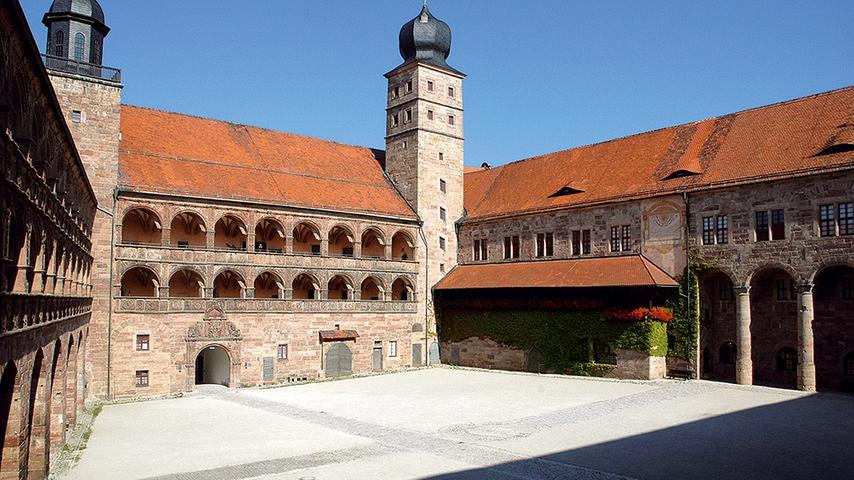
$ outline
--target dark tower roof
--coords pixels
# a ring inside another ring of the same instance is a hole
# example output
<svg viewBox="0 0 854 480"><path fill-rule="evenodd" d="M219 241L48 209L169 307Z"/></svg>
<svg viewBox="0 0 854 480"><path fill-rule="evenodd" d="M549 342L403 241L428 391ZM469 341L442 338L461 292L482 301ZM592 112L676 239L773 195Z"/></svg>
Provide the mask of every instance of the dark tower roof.
<svg viewBox="0 0 854 480"><path fill-rule="evenodd" d="M83 22L92 24L105 35L110 31L106 25L103 10L97 0L54 0L48 13L46 13L43 19L43 24L48 25L53 21L72 18Z"/></svg>
<svg viewBox="0 0 854 480"><path fill-rule="evenodd" d="M450 54L452 37L450 27L444 22L433 16L425 4L420 14L402 26L399 36L399 48L405 64L416 61L426 63L458 73L458 72L447 64L446 60Z"/></svg>

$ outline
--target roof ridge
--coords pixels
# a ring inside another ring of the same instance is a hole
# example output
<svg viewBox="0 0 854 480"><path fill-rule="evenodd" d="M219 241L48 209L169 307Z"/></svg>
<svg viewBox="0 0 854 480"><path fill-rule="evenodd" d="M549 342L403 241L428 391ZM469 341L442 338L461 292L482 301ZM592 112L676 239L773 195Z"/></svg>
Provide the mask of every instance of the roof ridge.
<svg viewBox="0 0 854 480"><path fill-rule="evenodd" d="M269 128L256 125L245 124L217 118L201 116L182 112L178 112L156 108L137 105L126 104L122 103L121 107L126 107L138 109L191 118L230 125L236 127L259 130L274 133L289 135L297 137L320 141L328 143L347 147L367 149L385 153L385 150L363 145L350 144L328 139L308 135Z"/></svg>

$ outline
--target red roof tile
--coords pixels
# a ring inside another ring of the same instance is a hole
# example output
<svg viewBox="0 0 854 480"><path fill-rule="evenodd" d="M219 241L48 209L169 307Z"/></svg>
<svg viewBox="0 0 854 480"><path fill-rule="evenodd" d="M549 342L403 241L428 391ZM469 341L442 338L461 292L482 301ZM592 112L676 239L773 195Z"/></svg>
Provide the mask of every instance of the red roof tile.
<svg viewBox="0 0 854 480"><path fill-rule="evenodd" d="M414 219L415 214L384 175L380 163L384 152L307 137L225 122L123 105L121 119L122 139L120 145L120 188L127 190L246 201L400 217Z"/></svg>
<svg viewBox="0 0 854 480"><path fill-rule="evenodd" d="M321 342L355 340L360 337L356 330L323 330L319 332L319 337Z"/></svg>
<svg viewBox="0 0 854 480"><path fill-rule="evenodd" d="M642 256L619 256L617 257L587 258L581 259L462 265L453 269L435 288L439 290L504 288L598 287L622 287L655 286L678 287L678 283L666 273Z"/></svg>
<svg viewBox="0 0 854 480"><path fill-rule="evenodd" d="M600 203L631 198L641 198L689 190L709 188L841 168L854 168L854 151L816 155L834 141L847 137L854 122L854 86L839 90L714 118L700 122L663 129L523 160L486 171L467 173L465 203L469 219L480 219ZM584 191L569 195L550 197L567 184ZM673 175L682 170L683 176Z"/></svg>

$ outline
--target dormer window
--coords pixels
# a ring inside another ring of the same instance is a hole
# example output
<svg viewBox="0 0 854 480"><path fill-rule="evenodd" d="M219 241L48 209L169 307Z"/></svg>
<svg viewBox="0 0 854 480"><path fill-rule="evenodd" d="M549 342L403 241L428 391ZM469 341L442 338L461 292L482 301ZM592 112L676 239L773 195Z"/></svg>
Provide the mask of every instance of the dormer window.
<svg viewBox="0 0 854 480"><path fill-rule="evenodd" d="M556 192L549 196L552 198L573 195L578 193L582 193L584 190L572 186L568 184L561 188Z"/></svg>
<svg viewBox="0 0 854 480"><path fill-rule="evenodd" d="M854 151L854 125L848 124L842 124L837 129L832 136L825 147L814 156L818 156L829 155Z"/></svg>
<svg viewBox="0 0 854 480"><path fill-rule="evenodd" d="M854 151L854 143L839 143L827 147L820 151L816 156L830 155L840 153L850 152Z"/></svg>
<svg viewBox="0 0 854 480"><path fill-rule="evenodd" d="M697 175L700 173L682 169L674 171L661 180L667 180L686 177Z"/></svg>

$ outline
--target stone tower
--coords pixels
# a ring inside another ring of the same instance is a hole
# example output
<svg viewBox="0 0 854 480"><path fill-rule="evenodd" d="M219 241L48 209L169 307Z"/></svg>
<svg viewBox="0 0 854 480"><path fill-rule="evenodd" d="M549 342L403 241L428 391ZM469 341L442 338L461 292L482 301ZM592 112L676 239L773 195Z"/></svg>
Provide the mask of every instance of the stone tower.
<svg viewBox="0 0 854 480"><path fill-rule="evenodd" d="M120 130L121 76L119 70L102 65L103 40L109 31L104 22L104 14L97 0L55 0L42 21L48 28L47 56L45 63L64 115L97 198L98 210L93 226L92 243L93 264L91 274L93 290L93 303L86 357L86 371L89 394L101 399L107 398L108 332L111 291L111 250L114 209L114 194L118 181L118 165Z"/></svg>
<svg viewBox="0 0 854 480"><path fill-rule="evenodd" d="M446 64L451 46L451 31L447 24L434 17L425 4L420 14L402 27L399 36L402 64L385 75L388 80L388 97L385 171L421 218L426 244L426 253L423 245L419 246L427 270L418 292L427 311L430 330L435 332L435 323L432 319L432 299L431 288L457 263L457 240L455 224L463 215L464 122L462 82L465 75Z"/></svg>

